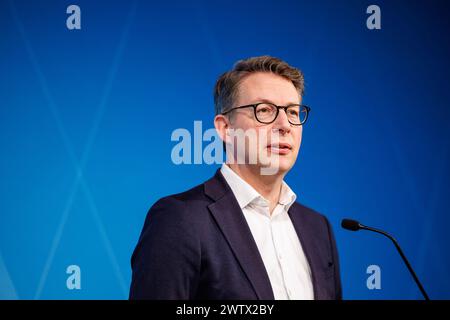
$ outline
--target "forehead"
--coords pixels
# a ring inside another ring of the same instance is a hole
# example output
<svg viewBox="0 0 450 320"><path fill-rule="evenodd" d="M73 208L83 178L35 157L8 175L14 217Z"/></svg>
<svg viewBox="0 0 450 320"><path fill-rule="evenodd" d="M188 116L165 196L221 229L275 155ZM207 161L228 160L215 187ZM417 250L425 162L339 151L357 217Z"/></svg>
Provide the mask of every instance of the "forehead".
<svg viewBox="0 0 450 320"><path fill-rule="evenodd" d="M238 103L251 103L258 102L254 100L264 99L280 105L288 103L299 103L300 97L297 90L291 81L273 73L263 72L257 72L249 75L240 83L238 93Z"/></svg>

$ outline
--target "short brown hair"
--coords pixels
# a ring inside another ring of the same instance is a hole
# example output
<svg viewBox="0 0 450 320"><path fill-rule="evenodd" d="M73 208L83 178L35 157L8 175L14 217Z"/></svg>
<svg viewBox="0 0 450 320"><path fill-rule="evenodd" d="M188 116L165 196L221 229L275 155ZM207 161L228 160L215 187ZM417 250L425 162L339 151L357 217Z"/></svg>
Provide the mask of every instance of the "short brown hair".
<svg viewBox="0 0 450 320"><path fill-rule="evenodd" d="M269 72L280 76L291 81L301 97L304 93L304 76L301 70L291 66L281 59L269 56L260 56L258 57L253 57L243 60L238 61L230 71L226 72L219 77L214 88L215 115L225 112L232 107L238 93L239 85L245 77L254 72Z"/></svg>

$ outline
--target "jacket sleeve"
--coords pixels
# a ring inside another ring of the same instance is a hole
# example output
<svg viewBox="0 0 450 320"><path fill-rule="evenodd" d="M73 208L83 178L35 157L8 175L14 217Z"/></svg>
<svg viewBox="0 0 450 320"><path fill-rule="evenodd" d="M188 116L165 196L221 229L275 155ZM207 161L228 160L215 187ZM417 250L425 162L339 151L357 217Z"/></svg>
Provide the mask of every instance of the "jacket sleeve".
<svg viewBox="0 0 450 320"><path fill-rule="evenodd" d="M149 211L140 237L131 259L132 277L129 299L175 299L184 300L194 298L199 279L200 267L200 246L199 235L194 230L194 224L189 218L185 203L172 197L165 197L155 203Z"/></svg>
<svg viewBox="0 0 450 320"><path fill-rule="evenodd" d="M335 299L338 300L342 300L342 287L340 273L340 267L339 258L338 254L337 247L333 231L331 225L326 217L324 216L327 225L331 248L332 252L332 256L334 264L334 268L335 290L335 294L336 292Z"/></svg>

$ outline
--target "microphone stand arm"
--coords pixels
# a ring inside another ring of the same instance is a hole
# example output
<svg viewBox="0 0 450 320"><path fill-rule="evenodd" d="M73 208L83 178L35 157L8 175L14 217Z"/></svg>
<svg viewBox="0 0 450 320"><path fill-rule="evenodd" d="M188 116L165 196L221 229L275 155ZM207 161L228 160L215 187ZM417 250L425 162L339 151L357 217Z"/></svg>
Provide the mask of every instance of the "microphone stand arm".
<svg viewBox="0 0 450 320"><path fill-rule="evenodd" d="M382 230L366 226L359 224L360 229L363 229L381 234L385 236L391 240L394 244L397 250L402 258L413 278L420 290L425 300L430 300L422 285L419 280L417 276L403 252L396 239L386 232Z"/></svg>

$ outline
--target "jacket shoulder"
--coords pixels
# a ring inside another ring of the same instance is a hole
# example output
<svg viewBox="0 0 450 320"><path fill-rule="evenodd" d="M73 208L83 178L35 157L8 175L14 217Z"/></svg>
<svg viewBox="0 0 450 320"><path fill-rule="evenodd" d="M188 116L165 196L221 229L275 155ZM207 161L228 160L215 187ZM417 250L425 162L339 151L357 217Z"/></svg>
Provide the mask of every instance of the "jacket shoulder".
<svg viewBox="0 0 450 320"><path fill-rule="evenodd" d="M292 205L291 209L294 214L301 215L304 220L317 223L319 222L323 223L327 223L329 221L328 220L324 214L320 213L313 209L302 204L298 202L294 202Z"/></svg>
<svg viewBox="0 0 450 320"><path fill-rule="evenodd" d="M180 222L184 221L193 222L201 208L206 208L211 201L204 193L204 182L186 191L162 197L155 202L148 211L148 216L157 215L162 212L168 217L176 219Z"/></svg>

